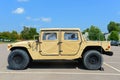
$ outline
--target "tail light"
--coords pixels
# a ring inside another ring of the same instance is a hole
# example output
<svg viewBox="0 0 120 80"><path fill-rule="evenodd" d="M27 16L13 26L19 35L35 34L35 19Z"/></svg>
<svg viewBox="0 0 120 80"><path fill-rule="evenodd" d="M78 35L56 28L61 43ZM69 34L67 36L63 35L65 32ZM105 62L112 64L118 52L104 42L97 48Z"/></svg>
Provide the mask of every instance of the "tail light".
<svg viewBox="0 0 120 80"><path fill-rule="evenodd" d="M109 50L111 46L109 44L108 47L107 46L106 50Z"/></svg>

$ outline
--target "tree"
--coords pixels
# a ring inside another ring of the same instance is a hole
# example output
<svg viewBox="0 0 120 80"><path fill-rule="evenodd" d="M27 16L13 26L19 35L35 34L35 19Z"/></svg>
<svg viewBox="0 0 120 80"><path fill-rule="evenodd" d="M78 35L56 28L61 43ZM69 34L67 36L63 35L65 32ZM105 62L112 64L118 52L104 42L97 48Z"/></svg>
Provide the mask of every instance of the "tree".
<svg viewBox="0 0 120 80"><path fill-rule="evenodd" d="M115 31L120 32L120 23L116 23L112 21L108 24L107 28L110 34L111 31Z"/></svg>
<svg viewBox="0 0 120 80"><path fill-rule="evenodd" d="M21 35L22 39L29 40L29 39L33 39L34 35L38 35L37 30L36 32L36 28L28 27L24 26L24 28L21 32Z"/></svg>
<svg viewBox="0 0 120 80"><path fill-rule="evenodd" d="M89 32L89 28L85 29L82 33L82 34L86 34L84 33Z"/></svg>
<svg viewBox="0 0 120 80"><path fill-rule="evenodd" d="M89 39L92 40L104 40L104 36L101 31L98 27L92 25L89 29L88 36L89 34Z"/></svg>
<svg viewBox="0 0 120 80"><path fill-rule="evenodd" d="M1 38L4 39L11 39L11 33L7 31L8 32L2 32L1 34Z"/></svg>
<svg viewBox="0 0 120 80"><path fill-rule="evenodd" d="M116 31L112 31L109 36L108 38L109 40L113 40L118 41L119 39L119 33Z"/></svg>
<svg viewBox="0 0 120 80"><path fill-rule="evenodd" d="M24 28L21 32L21 38L23 39L27 39L25 40L29 39L29 28L24 26Z"/></svg>
<svg viewBox="0 0 120 80"><path fill-rule="evenodd" d="M13 30L12 32L7 32L9 31L3 32L0 33L0 37L1 41L9 40L10 41L17 41L15 40L19 39L19 34L17 33L18 32Z"/></svg>
<svg viewBox="0 0 120 80"><path fill-rule="evenodd" d="M36 28L32 28L31 26L29 33L30 39L33 39L34 35L38 35L37 30L36 32Z"/></svg>
<svg viewBox="0 0 120 80"><path fill-rule="evenodd" d="M16 30L15 32L14 29L11 33L11 40L14 41L18 39L19 39L19 36Z"/></svg>
<svg viewBox="0 0 120 80"><path fill-rule="evenodd" d="M0 31L0 40L2 37L2 33Z"/></svg>

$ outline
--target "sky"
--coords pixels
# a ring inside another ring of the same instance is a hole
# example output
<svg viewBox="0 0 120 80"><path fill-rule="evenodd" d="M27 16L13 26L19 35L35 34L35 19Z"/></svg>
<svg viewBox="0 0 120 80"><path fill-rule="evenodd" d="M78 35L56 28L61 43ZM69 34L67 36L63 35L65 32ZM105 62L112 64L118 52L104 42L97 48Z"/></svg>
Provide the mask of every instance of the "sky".
<svg viewBox="0 0 120 80"><path fill-rule="evenodd" d="M80 28L82 31L88 28L92 25L96 26L100 28L102 32L108 32L107 29L107 25L108 25L110 21L120 22L120 0L1 0L0 3L0 32L6 31L10 31L15 30L19 32L22 30L23 30L23 26L33 27L37 28L37 32L38 31L42 28Z"/></svg>

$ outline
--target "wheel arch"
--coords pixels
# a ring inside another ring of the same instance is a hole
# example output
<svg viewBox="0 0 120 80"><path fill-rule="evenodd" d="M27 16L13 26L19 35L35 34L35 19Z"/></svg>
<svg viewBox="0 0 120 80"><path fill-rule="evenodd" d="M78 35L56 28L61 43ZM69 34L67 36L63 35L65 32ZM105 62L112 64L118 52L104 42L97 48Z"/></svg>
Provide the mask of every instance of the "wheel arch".
<svg viewBox="0 0 120 80"><path fill-rule="evenodd" d="M94 50L98 51L102 54L104 54L105 51L104 50L101 46L88 46L83 50L82 54L82 58L83 56L86 52L90 50Z"/></svg>
<svg viewBox="0 0 120 80"><path fill-rule="evenodd" d="M32 60L33 60L30 54L29 55L29 50L28 52L27 48L18 46L17 47L13 47L9 50L12 51L18 49L26 51L31 61Z"/></svg>

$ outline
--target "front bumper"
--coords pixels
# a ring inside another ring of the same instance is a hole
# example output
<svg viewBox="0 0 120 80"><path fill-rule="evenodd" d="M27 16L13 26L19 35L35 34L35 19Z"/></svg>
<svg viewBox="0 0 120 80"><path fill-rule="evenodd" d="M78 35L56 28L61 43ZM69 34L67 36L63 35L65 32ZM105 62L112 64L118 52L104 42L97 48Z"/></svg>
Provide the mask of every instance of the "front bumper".
<svg viewBox="0 0 120 80"><path fill-rule="evenodd" d="M106 51L108 52L103 53L109 56L113 56L113 52L111 51Z"/></svg>

